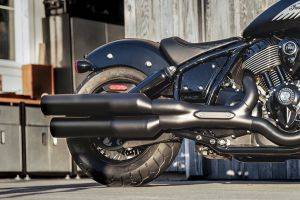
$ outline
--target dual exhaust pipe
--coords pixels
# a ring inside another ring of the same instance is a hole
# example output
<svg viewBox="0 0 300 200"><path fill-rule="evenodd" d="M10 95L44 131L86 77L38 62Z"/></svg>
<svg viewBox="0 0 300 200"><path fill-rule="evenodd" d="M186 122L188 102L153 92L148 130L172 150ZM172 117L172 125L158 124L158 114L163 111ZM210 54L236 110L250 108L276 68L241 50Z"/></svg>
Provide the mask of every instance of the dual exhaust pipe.
<svg viewBox="0 0 300 200"><path fill-rule="evenodd" d="M226 106L208 106L192 103L183 102L170 99L158 99L152 100L143 94L125 93L127 94L89 94L67 95L43 96L41 102L42 112L46 115L61 116L53 118L50 125L50 129L53 136L58 138L83 137L114 137L123 139L138 140L152 140L158 137L164 132L168 132L192 129L225 129L248 130L261 134L277 145L288 146L300 146L300 131L291 135L278 128L266 120L258 117L252 117L251 114L258 101L258 93L256 85L252 77L246 74L243 79L243 85L245 92L244 98L240 103L235 106L230 107Z"/></svg>

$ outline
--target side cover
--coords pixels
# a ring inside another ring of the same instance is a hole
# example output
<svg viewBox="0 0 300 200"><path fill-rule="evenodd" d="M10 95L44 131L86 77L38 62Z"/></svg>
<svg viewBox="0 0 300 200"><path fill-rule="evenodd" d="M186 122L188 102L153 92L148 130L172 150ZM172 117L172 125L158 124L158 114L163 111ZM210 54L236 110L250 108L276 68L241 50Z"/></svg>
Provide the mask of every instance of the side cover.
<svg viewBox="0 0 300 200"><path fill-rule="evenodd" d="M191 102L203 103L207 101L208 96L212 86L215 81L216 78L226 63L228 59L228 57L224 56L211 61L210 62L202 63L191 68L187 70L181 75L179 83L180 85L180 98L186 101Z"/></svg>
<svg viewBox="0 0 300 200"><path fill-rule="evenodd" d="M107 44L100 47L96 49L90 53L85 57L89 62L93 64L92 70L95 71L103 69L112 66L126 66L131 67L143 72L148 75L154 72L171 65L164 58L159 49L159 43L151 42L153 41L134 39L124 39Z"/></svg>

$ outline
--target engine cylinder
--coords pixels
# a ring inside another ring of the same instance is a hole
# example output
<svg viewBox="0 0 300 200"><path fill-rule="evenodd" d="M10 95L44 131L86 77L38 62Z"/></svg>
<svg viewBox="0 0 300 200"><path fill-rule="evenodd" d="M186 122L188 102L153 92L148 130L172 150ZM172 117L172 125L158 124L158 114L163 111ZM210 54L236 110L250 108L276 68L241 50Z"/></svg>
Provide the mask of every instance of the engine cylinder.
<svg viewBox="0 0 300 200"><path fill-rule="evenodd" d="M254 74L259 81L259 85L267 91L269 91L287 81L287 76L284 69L281 68L282 64L280 52L280 46L275 43L271 40L263 40L265 41L260 41L251 46L246 54L246 58L242 65L243 70L248 70Z"/></svg>

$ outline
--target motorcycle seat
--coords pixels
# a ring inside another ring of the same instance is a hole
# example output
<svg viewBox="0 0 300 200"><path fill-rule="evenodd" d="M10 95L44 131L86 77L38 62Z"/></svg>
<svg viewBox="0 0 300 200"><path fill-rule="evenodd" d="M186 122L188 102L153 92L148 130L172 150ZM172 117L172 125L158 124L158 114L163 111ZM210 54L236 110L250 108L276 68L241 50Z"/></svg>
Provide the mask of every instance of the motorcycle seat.
<svg viewBox="0 0 300 200"><path fill-rule="evenodd" d="M160 48L164 54L172 63L172 64L177 65L183 64L185 62L198 55L225 45L242 40L242 38L236 37L234 37L226 39L216 41L199 43L191 43L184 40L178 37L172 37L164 39L160 42Z"/></svg>

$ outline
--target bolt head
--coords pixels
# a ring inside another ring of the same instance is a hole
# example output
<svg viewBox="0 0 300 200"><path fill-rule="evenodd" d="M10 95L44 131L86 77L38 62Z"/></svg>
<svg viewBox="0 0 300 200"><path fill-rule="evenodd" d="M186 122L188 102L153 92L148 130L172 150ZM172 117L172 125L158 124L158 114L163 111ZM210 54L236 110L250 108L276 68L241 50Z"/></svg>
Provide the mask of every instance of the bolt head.
<svg viewBox="0 0 300 200"><path fill-rule="evenodd" d="M203 91L204 87L203 89L203 86L198 86L198 89L201 91Z"/></svg>
<svg viewBox="0 0 300 200"><path fill-rule="evenodd" d="M196 138L196 140L200 141L201 139L202 141L202 136L201 135L197 135Z"/></svg>
<svg viewBox="0 0 300 200"><path fill-rule="evenodd" d="M205 156L209 155L208 154L208 152L206 151L202 151L202 155Z"/></svg>
<svg viewBox="0 0 300 200"><path fill-rule="evenodd" d="M214 145L216 142L216 140L214 139L210 139L210 144Z"/></svg>
<svg viewBox="0 0 300 200"><path fill-rule="evenodd" d="M223 139L219 141L219 144L222 146L226 144L226 141Z"/></svg>
<svg viewBox="0 0 300 200"><path fill-rule="evenodd" d="M147 67L151 67L152 65L153 64L149 61L146 61L145 64Z"/></svg>
<svg viewBox="0 0 300 200"><path fill-rule="evenodd" d="M114 56L112 55L114 54L108 53L107 56L108 59L113 59Z"/></svg>
<svg viewBox="0 0 300 200"><path fill-rule="evenodd" d="M169 70L175 72L176 71L176 67L174 66L169 66Z"/></svg>

